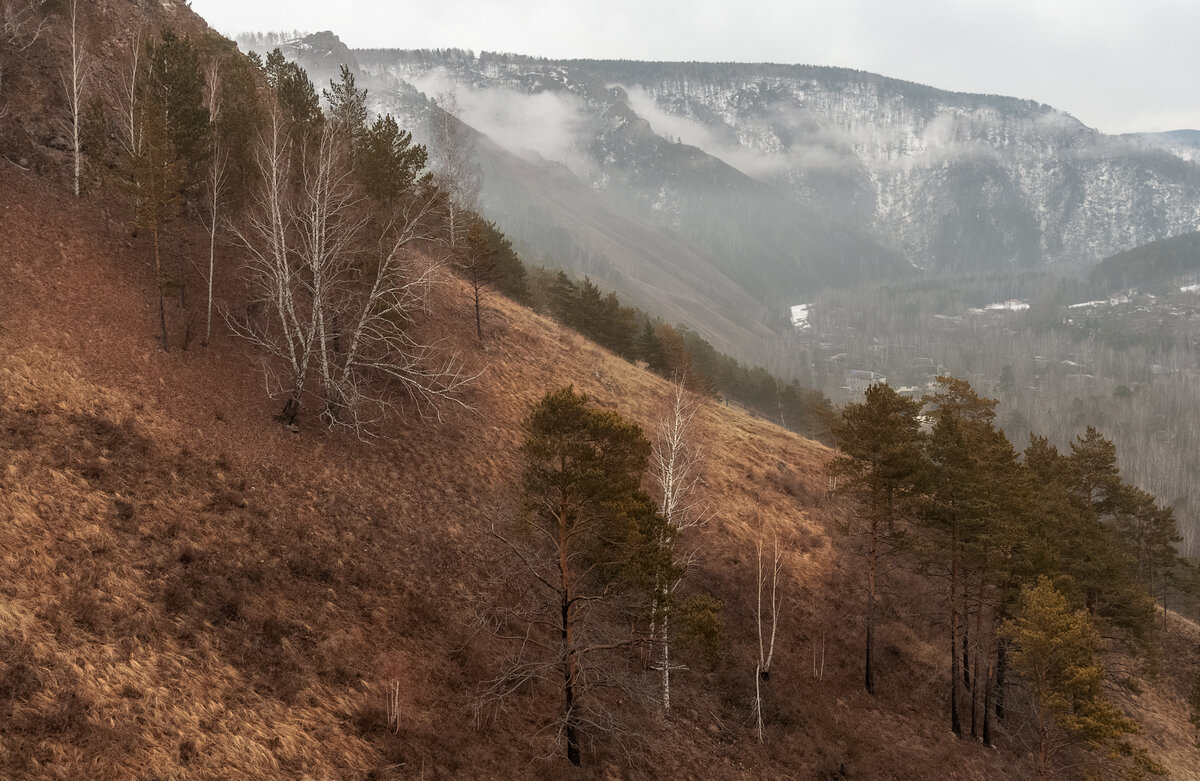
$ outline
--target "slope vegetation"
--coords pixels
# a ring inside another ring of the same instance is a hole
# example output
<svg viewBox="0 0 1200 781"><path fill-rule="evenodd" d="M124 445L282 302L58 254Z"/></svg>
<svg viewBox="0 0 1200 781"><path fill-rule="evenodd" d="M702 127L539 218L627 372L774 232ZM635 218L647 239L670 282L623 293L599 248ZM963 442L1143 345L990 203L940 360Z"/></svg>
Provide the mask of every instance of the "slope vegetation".
<svg viewBox="0 0 1200 781"><path fill-rule="evenodd" d="M0 175L0 395L0 497L0 709L4 723L0 773L10 777L361 777L365 772L500 777L528 774L539 743L527 739L553 702L529 694L506 719L475 729L469 716L471 693L490 670L487 646L472 639L469 601L490 553L484 534L491 515L504 510L516 478L520 420L544 390L572 382L596 401L648 425L668 392L665 382L616 359L536 315L501 301L491 310L486 350L463 344L484 374L467 399L474 410L451 412L442 424L401 423L376 447L306 427L296 435L271 422L274 404L263 395L254 363L223 337L210 348L164 354L156 346L150 275L121 236L108 235L99 216L8 167ZM709 405L702 416L711 458L706 480L718 516L704 529L698 577L726 602L727 639L717 666L680 675L677 718L650 725L635 767L676 776L848 775L922 778L931 762L981 779L999 767L982 749L953 740L940 726L937 684L936 657L925 641L897 624L883 634L890 680L875 701L858 692L857 638L847 569L831 536L834 514L824 495L826 449L733 410ZM786 603L764 748L753 741L748 708L753 672L749 603L753 544L762 526L786 544ZM450 286L439 306L449 331L466 335L465 303ZM390 731L383 716L385 688L400 683L402 725ZM823 639L827 661L821 682L810 671L813 641ZM591 751L607 767L616 760L599 745Z"/></svg>
<svg viewBox="0 0 1200 781"><path fill-rule="evenodd" d="M123 235L110 233L100 213L5 165L0 172L0 507L0 774L10 777L215 778L507 777L568 772L536 733L559 703L541 692L523 693L499 719L475 726L470 715L474 691L492 671L493 648L475 634L470 606L493 554L485 530L509 508L519 467L520 420L545 391L571 382L595 401L650 426L669 392L667 384L519 307L497 299L490 308L484 345L469 339L465 294L449 282L436 301L441 326L483 373L466 399L472 410L450 410L442 424L402 421L376 446L324 433L315 423L292 434L275 423L254 362L225 336L206 349L163 354L156 346L151 274ZM675 716L648 720L632 757L613 754L600 739L588 745L583 773L677 777L968 778L1019 777L1027 772L1019 733L1004 736L1000 753L951 737L943 722L940 632L926 630L918 581L898 575L881 630L879 692L873 699L860 691L858 562L846 554L835 528L842 509L825 496L827 449L734 410L710 404L703 411L707 495L717 515L701 532L701 555L693 577L726 604L720 661L678 675ZM766 712L767 740L760 746L752 731L754 543L764 531L785 546L784 608ZM1151 746L1183 770L1191 760L1182 701L1147 683L1135 707L1152 716ZM384 706L391 686L398 686L399 725L389 727ZM819 679L812 666L819 648L825 661Z"/></svg>

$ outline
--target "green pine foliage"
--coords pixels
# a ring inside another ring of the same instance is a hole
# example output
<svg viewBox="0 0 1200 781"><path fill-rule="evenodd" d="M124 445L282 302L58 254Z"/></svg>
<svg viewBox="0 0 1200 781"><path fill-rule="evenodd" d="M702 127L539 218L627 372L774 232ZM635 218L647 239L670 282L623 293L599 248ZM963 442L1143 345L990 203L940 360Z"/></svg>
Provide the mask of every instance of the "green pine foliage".
<svg viewBox="0 0 1200 781"><path fill-rule="evenodd" d="M328 105L327 115L328 119L340 125L352 150L356 150L367 128L368 110L366 104L367 89L357 90L355 78L347 65L342 64L338 81L330 81L330 89L322 91L322 96Z"/></svg>
<svg viewBox="0 0 1200 781"><path fill-rule="evenodd" d="M213 134L228 162L225 168L227 180L225 191L229 209L235 213L245 205L255 184L255 173L257 169L254 158L254 151L263 119L263 109L257 93L259 72L250 59L234 55L220 58L219 108Z"/></svg>
<svg viewBox="0 0 1200 781"><path fill-rule="evenodd" d="M424 146L412 143L411 133L400 128L396 120L390 114L377 118L370 126L365 128L357 140L355 163L357 174L368 196L386 208L393 206L398 200L419 185L428 184L428 173L422 175L428 160L427 152Z"/></svg>
<svg viewBox="0 0 1200 781"><path fill-rule="evenodd" d="M1050 773L1056 752L1069 745L1081 745L1121 759L1127 771L1137 776L1162 770L1146 754L1134 751L1122 737L1137 727L1100 695L1099 632L1150 663L1155 651L1154 598L1190 589L1193 575L1174 549L1179 540L1172 510L1121 480L1114 445L1091 427L1063 455L1044 437L1033 436L1022 461L995 422L996 400L980 397L966 381L940 376L935 391L921 402L905 400L885 385L872 386L861 404L848 404L834 428L842 454L829 465L839 492L855 500L847 522L866 555L867 594L875 592L878 563L901 539L921 572L935 577L945 585L944 610L937 623L949 629L949 711L952 731L991 743L996 721L1012 717L1005 692L1007 669L1013 667L1037 701L1036 724L1043 746L1038 773ZM871 636L874 626L874 600L867 600L867 687L871 689Z"/></svg>
<svg viewBox="0 0 1200 781"><path fill-rule="evenodd" d="M534 408L524 424L521 522L525 530L526 550L518 554L528 571L530 562L552 562L544 570L533 569L546 615L556 615L556 620L531 623L527 629L539 648L558 648L550 661L560 667L564 708L559 716L569 761L581 765L581 734L586 724L580 713L591 712L588 700L601 696L597 689L609 686L600 672L606 653L632 645L632 640L594 641L603 624L648 619L657 583L674 581L680 574L672 556L673 527L664 520L641 484L652 446L638 426L623 419L618 413L589 407L586 397L567 387L548 393Z"/></svg>
<svg viewBox="0 0 1200 781"><path fill-rule="evenodd" d="M1045 576L1022 591L1017 615L1002 626L1001 632L1014 646L1012 657L1014 667L1022 676L1034 700L1035 771L1038 778L1048 777L1053 758L1068 746L1081 744L1111 760L1134 753L1125 736L1139 732L1138 725L1119 711L1104 694L1102 688L1105 672L1100 660L1101 643L1099 634L1086 610L1072 608L1067 597Z"/></svg>
<svg viewBox="0 0 1200 781"><path fill-rule="evenodd" d="M286 122L301 139L307 139L324 121L319 99L314 86L304 69L297 63L287 61L280 49L276 48L267 56L264 67L267 86L274 95Z"/></svg>
<svg viewBox="0 0 1200 781"><path fill-rule="evenodd" d="M158 41L148 41L146 47L146 73L141 82L144 88L143 102L152 105L161 116L164 131L176 160L180 166L183 180L193 185L202 174L203 166L208 154L209 114L204 100L205 80L198 49L188 37L181 38L169 29L164 31Z"/></svg>

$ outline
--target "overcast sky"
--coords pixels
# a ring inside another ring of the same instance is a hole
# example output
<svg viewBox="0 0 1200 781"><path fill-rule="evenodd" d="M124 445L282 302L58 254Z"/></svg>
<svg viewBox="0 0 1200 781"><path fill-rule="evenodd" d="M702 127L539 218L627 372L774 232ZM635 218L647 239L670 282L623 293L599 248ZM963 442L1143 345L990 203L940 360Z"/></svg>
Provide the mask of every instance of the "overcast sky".
<svg viewBox="0 0 1200 781"><path fill-rule="evenodd" d="M1107 132L1154 131L1200 127L1200 0L822 0L765 0L746 2L729 0L385 0L192 0L192 7L221 32L231 36L241 31L332 30L353 48L463 48L562 57L802 63L851 67L955 90L1002 94L1034 99L1067 111L1087 124Z"/></svg>

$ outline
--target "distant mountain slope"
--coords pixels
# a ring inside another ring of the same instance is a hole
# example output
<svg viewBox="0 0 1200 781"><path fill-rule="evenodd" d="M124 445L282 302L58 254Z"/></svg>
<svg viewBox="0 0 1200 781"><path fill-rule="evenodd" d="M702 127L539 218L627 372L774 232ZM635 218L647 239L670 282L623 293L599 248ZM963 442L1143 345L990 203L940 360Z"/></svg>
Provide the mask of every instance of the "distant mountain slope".
<svg viewBox="0 0 1200 781"><path fill-rule="evenodd" d="M1200 130L1188 129L1153 133L1129 134L1125 137L1138 140L1168 151L1185 160L1196 162L1200 162Z"/></svg>
<svg viewBox="0 0 1200 781"><path fill-rule="evenodd" d="M697 254L768 308L780 322L787 306L819 287L905 273L903 260L859 232L794 199L787 190L759 180L696 147L660 135L631 107L628 95L588 74L563 66L473 59L449 53L433 58L406 52L358 51L354 56L376 85L393 85L401 95L408 84L429 95L454 86L466 121L510 152L532 151L557 166L556 178L567 171L618 209L678 236ZM573 268L601 265L613 259L589 257L586 236L576 231L566 231L576 246L558 247L556 261ZM486 206L510 230L503 201L513 186L498 173L484 183ZM695 258L677 257L686 268Z"/></svg>
<svg viewBox="0 0 1200 781"><path fill-rule="evenodd" d="M1092 278L1107 285L1111 289L1150 286L1173 282L1182 277L1200 272L1200 232L1194 232L1154 242L1120 253L1105 259L1092 271Z"/></svg>
<svg viewBox="0 0 1200 781"><path fill-rule="evenodd" d="M1147 144L1097 133L1063 112L1028 100L950 92L853 70L806 66L581 61L572 65L644 94L638 110L693 135L704 148L728 159L743 159L766 179L788 183L799 197L874 230L876 237L921 266L942 271L1087 261L1200 225L1200 167Z"/></svg>
<svg viewBox="0 0 1200 781"><path fill-rule="evenodd" d="M1200 228L1200 166L1152 138L1103 135L1053 107L1015 98L957 93L847 69L808 66L572 60L554 61L521 56L460 51L344 50L323 33L300 48L355 59L381 110L401 110L401 102L455 88L465 121L495 142L484 197L485 209L533 253L608 283L652 309L646 277L669 270L682 299L663 313L672 318L691 301L755 301L723 311L736 327L715 320L704 303L688 319L721 344L748 345L746 331L786 328L786 308L824 287L914 273L990 272L1092 262L1136 246ZM664 235L619 229L623 242L601 241L582 214L599 215L612 227L633 217ZM731 282L712 288L713 272ZM498 163L501 152L522 160Z"/></svg>
<svg viewBox="0 0 1200 781"><path fill-rule="evenodd" d="M658 135L691 144L760 180L777 185L829 217L865 231L924 268L952 271L1090 261L1200 224L1200 167L1142 140L1102 135L1060 111L1028 100L950 92L858 71L825 67L740 64L550 61L486 54L476 58L408 52L363 52L358 55L367 71L393 73L419 84L450 80L501 102L515 93L536 94L566 90L595 96L605 86ZM640 182L644 191L671 172L670 157L650 158L635 143L605 149L604 163L627 183ZM591 173L602 186L611 187L614 174ZM685 193L688 180L675 177Z"/></svg>

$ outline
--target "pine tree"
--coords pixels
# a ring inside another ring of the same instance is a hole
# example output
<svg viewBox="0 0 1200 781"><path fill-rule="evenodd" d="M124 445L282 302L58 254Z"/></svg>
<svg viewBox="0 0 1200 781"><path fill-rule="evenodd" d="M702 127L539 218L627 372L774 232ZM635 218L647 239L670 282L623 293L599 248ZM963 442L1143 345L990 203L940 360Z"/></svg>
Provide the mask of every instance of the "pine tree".
<svg viewBox="0 0 1200 781"><path fill-rule="evenodd" d="M453 261L455 266L470 286L477 334L477 338L482 340L482 305L485 292L495 279L496 273L496 257L499 253L499 248L493 241L493 232L487 230L485 221L477 217L472 223L465 240L455 251Z"/></svg>
<svg viewBox="0 0 1200 781"><path fill-rule="evenodd" d="M622 419L617 413L590 408L586 397L567 387L546 394L524 422L522 498L524 533L518 538L499 537L513 550L524 574L533 578L533 597L523 598L519 607L501 612L506 623L524 622L522 651L491 689L511 692L515 681L548 680L549 670L556 667L563 705L559 720L569 762L581 765L581 736L585 713L595 713L599 703L591 701L613 682L599 673L604 655L637 644L637 637L606 634L605 622L647 618L657 584L679 578L670 547L675 532L640 485L652 447L638 426ZM553 652L538 662L527 657L530 651L538 648ZM642 605L642 615L630 616L629 605Z"/></svg>
<svg viewBox="0 0 1200 781"><path fill-rule="evenodd" d="M665 347L653 322L647 320L637 340L636 347L636 353L639 358L647 363L648 368L661 376L666 376L669 371L669 365Z"/></svg>
<svg viewBox="0 0 1200 781"><path fill-rule="evenodd" d="M899 395L885 383L868 387L863 404L847 404L834 432L842 454L831 463L830 472L838 482L838 491L856 500L857 510L850 525L850 531L857 539L866 562L867 592L864 682L866 692L873 693L875 674L874 647L875 619L881 560L890 553L895 538L897 522L906 516L923 478L922 437L917 419L920 403Z"/></svg>
<svg viewBox="0 0 1200 781"><path fill-rule="evenodd" d="M330 80L330 88L321 92L329 107L327 114L329 120L342 125L342 133L352 153L357 150L366 131L368 114L366 103L367 89L356 89L355 77L347 65L340 65L339 81Z"/></svg>
<svg viewBox="0 0 1200 781"><path fill-rule="evenodd" d="M1116 449L1114 443L1101 435L1093 426L1088 426L1085 434L1071 443L1071 453L1065 463L1072 491L1092 509L1098 519L1103 519L1115 512L1121 497L1121 483L1116 462Z"/></svg>
<svg viewBox="0 0 1200 781"><path fill-rule="evenodd" d="M170 280L163 259L163 247L169 230L177 217L183 183L182 167L174 149L166 122L165 112L152 97L139 103L138 120L141 152L126 161L129 189L134 205L134 220L136 229L150 234L158 298L161 342L164 352L169 350L165 303L166 289Z"/></svg>
<svg viewBox="0 0 1200 781"><path fill-rule="evenodd" d="M1012 665L1025 682L1034 701L1035 773L1038 780L1050 777L1054 757L1067 746L1078 744L1113 755L1130 752L1124 736L1138 731L1137 724L1123 715L1103 694L1102 688L1105 672L1099 660L1100 638L1086 611L1072 609L1066 598L1048 578L1043 577L1022 592L1019 613L1000 630L1013 644Z"/></svg>
<svg viewBox="0 0 1200 781"><path fill-rule="evenodd" d="M304 69L295 62L288 62L280 50L276 48L267 57L265 67L267 85L274 94L284 116L285 123L294 133L298 148L303 148L312 138L316 129L323 123L324 118L315 88Z"/></svg>
<svg viewBox="0 0 1200 781"><path fill-rule="evenodd" d="M387 210L407 196L418 183L420 174L427 164L428 156L424 146L412 143L411 132L401 130L395 119L390 114L378 118L364 131L358 143L355 159L357 174L368 196Z"/></svg>
<svg viewBox="0 0 1200 781"><path fill-rule="evenodd" d="M189 185L197 183L202 175L209 150L208 145L210 127L209 112L205 99L205 78L197 48L188 37L180 38L172 30L165 30L158 41L148 41L146 54L147 77L141 81L146 91L145 100L154 104L161 118L166 136L179 166L182 180Z"/></svg>

